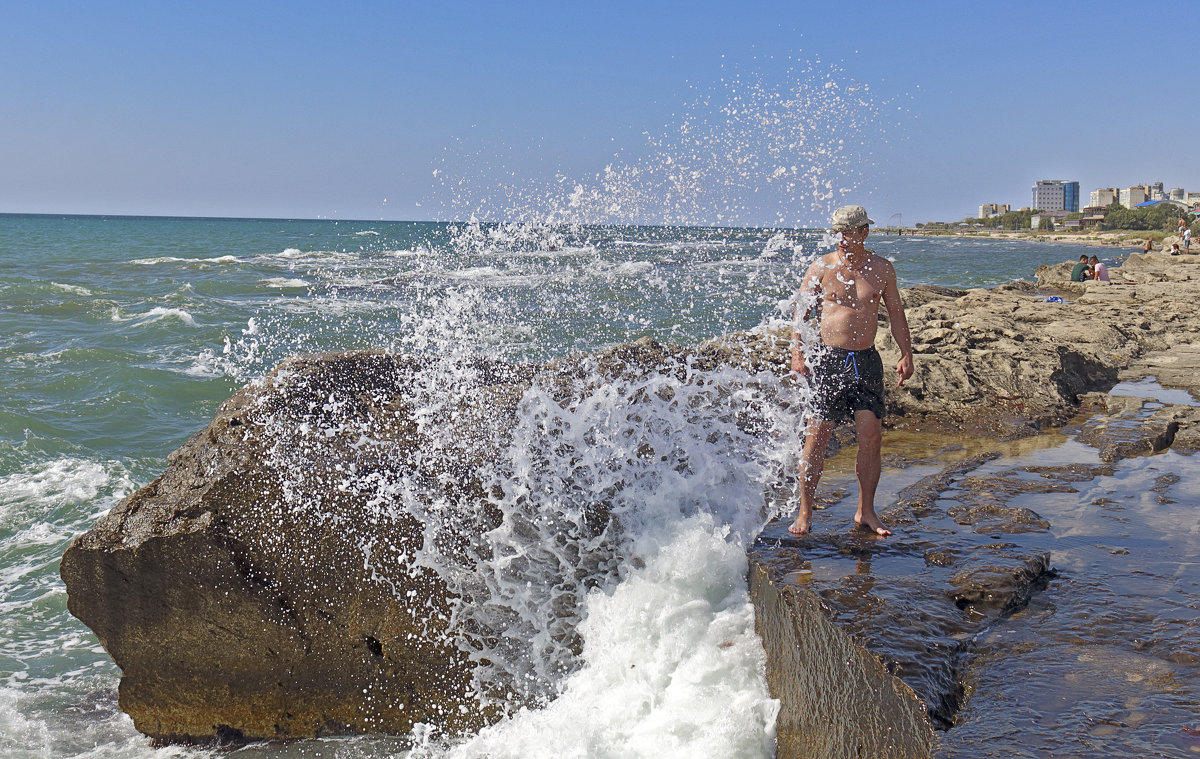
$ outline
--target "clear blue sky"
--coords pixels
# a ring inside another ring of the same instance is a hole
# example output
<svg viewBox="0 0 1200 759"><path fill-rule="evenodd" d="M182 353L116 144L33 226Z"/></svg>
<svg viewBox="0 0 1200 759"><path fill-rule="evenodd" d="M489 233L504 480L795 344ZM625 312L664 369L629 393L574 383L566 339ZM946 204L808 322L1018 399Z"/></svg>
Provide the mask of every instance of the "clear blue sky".
<svg viewBox="0 0 1200 759"><path fill-rule="evenodd" d="M991 3L935 2L540 2L502 3L110 2L4 2L0 41L0 212L94 213L414 219L438 215L433 168L464 144L511 152L512 183L537 182L556 173L594 177L617 153L629 159L645 149L645 136L673 130L688 102L735 69L778 80L793 67L818 60L870 86L887 133L869 137L871 154L854 198L869 205L876 219L901 211L905 222L972 216L983 201L1027 205L1034 179L1079 179L1084 196L1095 187L1155 181L1200 191L1196 145L1200 35L1195 0Z"/></svg>

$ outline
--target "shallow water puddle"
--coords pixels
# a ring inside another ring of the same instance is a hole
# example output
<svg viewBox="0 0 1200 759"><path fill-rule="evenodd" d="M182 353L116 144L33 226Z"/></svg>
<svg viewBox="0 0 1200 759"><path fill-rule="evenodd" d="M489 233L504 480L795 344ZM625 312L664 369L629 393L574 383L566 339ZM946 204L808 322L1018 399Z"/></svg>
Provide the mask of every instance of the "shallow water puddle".
<svg viewBox="0 0 1200 759"><path fill-rule="evenodd" d="M1120 396L1127 396L1143 398L1162 404L1172 404L1194 406L1200 405L1200 401L1187 391L1183 390L1165 388L1153 377L1147 377L1140 380L1120 382L1109 391L1109 395Z"/></svg>

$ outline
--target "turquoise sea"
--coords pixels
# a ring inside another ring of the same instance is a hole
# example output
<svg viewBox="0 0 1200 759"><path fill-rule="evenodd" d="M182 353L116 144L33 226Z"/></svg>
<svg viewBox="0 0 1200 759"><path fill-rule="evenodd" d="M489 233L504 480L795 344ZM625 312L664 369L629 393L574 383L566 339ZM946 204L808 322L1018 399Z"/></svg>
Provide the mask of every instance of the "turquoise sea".
<svg viewBox="0 0 1200 759"><path fill-rule="evenodd" d="M67 543L125 496L161 473L168 454L208 421L219 402L290 354L352 348L422 351L448 339L471 350L512 359L546 359L651 336L684 344L785 319L788 301L803 269L829 243L819 231L648 227L519 227L444 223L0 215L0 482L0 757L199 755L200 749L152 749L116 706L117 669L90 631L68 614L57 563ZM1076 259L1082 249L1075 245L967 239L875 236L868 245L895 262L902 286L931 283L967 289L1031 278L1037 265ZM385 756L395 751L385 740L351 739L259 751L260 755ZM1091 249L1112 267L1120 264L1115 249Z"/></svg>

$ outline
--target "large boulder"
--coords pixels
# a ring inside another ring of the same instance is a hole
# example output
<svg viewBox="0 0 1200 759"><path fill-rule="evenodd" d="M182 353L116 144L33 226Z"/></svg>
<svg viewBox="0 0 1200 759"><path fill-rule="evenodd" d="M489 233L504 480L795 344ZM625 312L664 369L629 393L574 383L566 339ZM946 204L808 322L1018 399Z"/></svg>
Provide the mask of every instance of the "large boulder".
<svg viewBox="0 0 1200 759"><path fill-rule="evenodd" d="M706 372L721 366L761 362L760 341L732 339L688 350L644 340L583 357L536 365L354 352L294 357L221 405L211 423L169 457L164 474L123 501L68 547L61 564L71 612L92 628L122 671L120 704L141 731L160 741L246 740L362 733L406 733L421 722L449 735L473 731L505 712L553 696L553 679L570 670L580 645L575 628L587 590L619 577L626 534L608 509L626 500L617 460L588 471L565 440L555 445L554 421L527 413L528 433L547 445L512 466L545 471L543 483L582 507L567 515L517 484L510 487L506 512L498 510L498 460L516 425L518 404L536 379L539 392L566 407L619 385L612 409L639 416L647 376L663 404L690 387L678 417L700 431L719 407L722 421L711 433L724 439L742 427L751 436L761 416L735 393L708 383ZM678 450L659 450L630 437L629 468L652 460L671 474L688 465ZM497 559L493 532L510 534L510 554Z"/></svg>
<svg viewBox="0 0 1200 759"><path fill-rule="evenodd" d="M435 723L450 731L473 729L483 717L471 693L471 664L448 636L449 590L436 574L413 563L425 530L406 510L367 508L368 501L381 495L347 482L392 482L403 476L455 498L478 485L460 474L479 458L466 433L457 460L421 449L412 407L413 361L369 352L292 358L261 382L247 387L221 405L210 424L169 457L165 473L121 503L69 546L60 565L72 613L92 628L122 671L119 702L141 732L163 741L290 737L373 732L405 733L417 722ZM493 410L512 404L510 394L477 389Z"/></svg>

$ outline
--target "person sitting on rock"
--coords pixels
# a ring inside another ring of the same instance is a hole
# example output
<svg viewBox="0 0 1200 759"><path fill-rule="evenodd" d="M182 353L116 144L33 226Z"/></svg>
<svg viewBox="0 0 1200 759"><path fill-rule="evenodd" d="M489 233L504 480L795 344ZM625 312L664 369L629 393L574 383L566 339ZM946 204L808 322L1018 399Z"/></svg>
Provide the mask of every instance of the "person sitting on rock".
<svg viewBox="0 0 1200 759"><path fill-rule="evenodd" d="M1074 282L1083 282L1088 276L1089 267L1087 254L1082 254L1079 259L1079 262L1075 264L1072 270L1070 279Z"/></svg>
<svg viewBox="0 0 1200 759"><path fill-rule="evenodd" d="M859 447L855 469L860 491L854 523L883 538L892 534L874 511L874 498L881 471L882 418L885 414L883 368L875 343L881 301L886 309L892 332L901 354L896 370L900 385L914 373L910 334L892 263L864 247L872 222L862 206L845 206L832 214L831 229L838 237L837 250L817 259L806 272L797 295L796 324L792 332L792 377L809 376L812 393L811 404L805 415L805 436L799 474L800 501L797 516L787 531L799 537L810 532L817 485L823 470L826 447L836 424L853 418ZM815 317L819 325L819 339L805 351L800 338L800 322Z"/></svg>
<svg viewBox="0 0 1200 759"><path fill-rule="evenodd" d="M1147 239L1144 244L1143 249L1144 254L1150 254L1152 250L1153 243L1153 239Z"/></svg>
<svg viewBox="0 0 1200 759"><path fill-rule="evenodd" d="M1173 243L1170 253L1172 255L1180 255L1181 251L1179 247L1179 243Z"/></svg>
<svg viewBox="0 0 1200 759"><path fill-rule="evenodd" d="M1091 278L1096 281L1109 282L1111 281L1105 264L1100 261L1097 256L1093 255L1090 259Z"/></svg>

